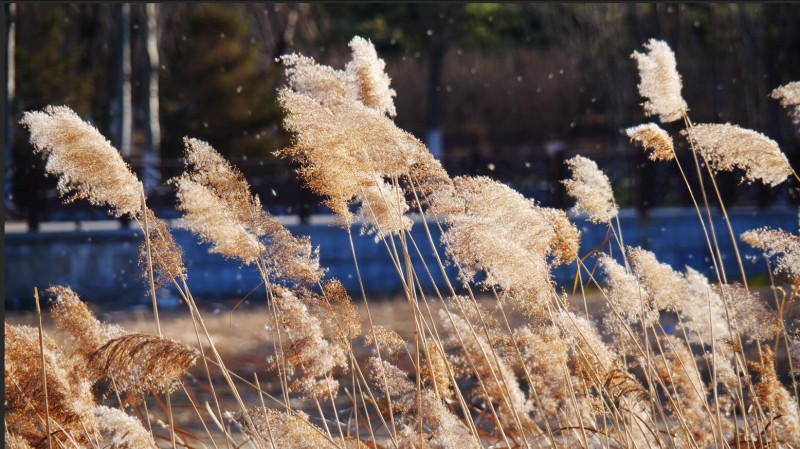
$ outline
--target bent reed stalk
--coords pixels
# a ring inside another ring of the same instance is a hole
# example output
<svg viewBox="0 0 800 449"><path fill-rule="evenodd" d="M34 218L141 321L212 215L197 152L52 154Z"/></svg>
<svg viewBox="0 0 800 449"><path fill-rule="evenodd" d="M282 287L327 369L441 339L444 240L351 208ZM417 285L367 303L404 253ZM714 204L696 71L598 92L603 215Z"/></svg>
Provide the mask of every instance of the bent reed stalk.
<svg viewBox="0 0 800 449"><path fill-rule="evenodd" d="M396 126L395 90L371 41L357 37L350 42L352 58L341 71L297 54L282 56L288 83L278 91L286 130L294 136L293 144L275 153L299 164L298 175L332 209L348 238L367 323L340 282L329 279L309 238L295 236L266 212L241 173L206 142L186 137L186 172L172 180L187 227L214 252L257 270L267 297L269 344L268 373L275 377L281 393L266 391L255 372L251 382L227 366L190 290L183 255L167 227L148 207L139 181L109 142L65 105L25 114L21 123L29 129L34 150L47 159L46 172L59 177L58 189L66 202L82 198L140 222L144 237L139 260L152 298L157 335L135 333L100 321L69 287L49 288L56 327L79 343L67 350L40 329L6 325L6 440L11 447L158 447L157 439L168 439L172 447L193 447L207 437L212 446L270 448L670 448L800 448L800 415L796 387L792 396L775 362L780 348L790 357L800 355L796 308L800 279L800 236L770 228L749 231L740 238L775 261L771 287L790 291L774 307L748 288L740 252L714 177L719 170L743 169L746 179L773 187L796 175L776 143L763 135L728 124L692 124L674 54L666 42L651 40L632 56L639 69L645 114L667 122L682 120L698 177L700 194L684 174L672 136L653 122L631 127L626 133L657 161L675 161L694 204L716 276L715 284L690 266L678 271L645 249L626 246L611 182L595 161L579 155L567 161L572 176L563 183L575 201L574 216L542 205L487 177L451 177L420 141ZM413 341L374 323L352 236L355 225L384 248L402 284ZM157 286L173 287L189 309L196 341L192 346L164 338L158 313ZM728 282L708 197L716 198L732 241L742 284ZM185 395L204 432L194 436L175 421L170 395ZM584 255L580 251L581 234L575 222L584 218L608 228L606 241ZM151 426L146 399L166 395L167 438ZM793 82L772 93L797 119L797 86ZM553 281L552 270L560 264L576 269L571 295ZM589 316L586 287L596 288L603 304L598 316ZM190 385L209 391L212 402L201 406ZM145 406L147 426L125 408ZM665 316L675 316L679 324L671 334L661 322ZM238 410L226 410L222 394L233 395ZM412 226L423 226L426 241L416 242ZM247 403L245 391L259 395L257 403ZM454 267L460 284L448 276L447 265ZM112 392L118 403L113 407L103 399ZM423 288L423 277L431 282L434 294ZM197 377L186 377L198 359ZM225 385L215 385L214 375L221 375Z"/></svg>

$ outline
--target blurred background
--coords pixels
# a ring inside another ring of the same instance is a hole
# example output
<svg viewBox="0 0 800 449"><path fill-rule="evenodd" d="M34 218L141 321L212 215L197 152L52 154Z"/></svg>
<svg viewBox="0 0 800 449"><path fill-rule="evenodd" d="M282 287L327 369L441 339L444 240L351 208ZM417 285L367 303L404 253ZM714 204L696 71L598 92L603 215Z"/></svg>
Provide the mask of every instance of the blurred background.
<svg viewBox="0 0 800 449"><path fill-rule="evenodd" d="M177 218L173 189L162 182L182 171L182 136L205 139L242 170L265 206L325 249L315 227L329 213L314 195L300 185L289 163L272 155L291 139L282 129L276 91L284 81L277 56L295 51L340 69L350 57L347 42L356 34L373 41L396 90L397 125L425 141L451 175L489 175L550 207L570 207L559 180L568 177L563 161L577 153L593 158L609 175L629 226L664 226L651 220L672 218L693 210L675 164L654 164L622 134L625 128L645 122L637 89L638 75L630 54L650 38L664 39L674 49L694 122L728 122L759 131L777 141L794 167L800 166L800 131L768 93L777 86L800 79L800 4L727 3L693 4L478 4L270 4L21 3L5 5L7 87L5 156L6 299L21 296L36 282L79 281L74 243L119 238L127 223L115 224L110 231L89 231L93 220L109 221L104 210L81 202L63 206L55 190L56 179L44 176L43 161L32 153L27 132L17 124L23 112L54 104L67 104L106 135L145 182L149 203L159 217ZM717 178L726 204L752 218L796 229L798 197L796 186L789 181L774 189L740 183L740 174L723 173ZM679 154L692 160L681 139L676 139ZM42 237L48 225L62 234ZM345 250L330 242L327 250L336 254ZM114 266L98 255L97 267ZM664 127L676 136L679 124ZM47 269L69 274L44 276ZM9 265L25 266L12 272Z"/></svg>

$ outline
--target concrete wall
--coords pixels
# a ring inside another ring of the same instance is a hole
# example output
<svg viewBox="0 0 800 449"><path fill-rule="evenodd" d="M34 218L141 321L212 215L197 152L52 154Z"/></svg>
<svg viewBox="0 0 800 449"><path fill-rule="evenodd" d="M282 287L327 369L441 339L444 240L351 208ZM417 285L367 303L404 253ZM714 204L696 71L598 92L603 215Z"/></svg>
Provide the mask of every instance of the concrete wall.
<svg viewBox="0 0 800 449"><path fill-rule="evenodd" d="M137 263L141 231L122 230L31 233L10 233L5 236L5 291L6 307L14 308L31 304L34 285L42 289L50 285L68 284L86 300L99 302L140 303L149 301L146 296L147 287ZM639 246L654 251L660 260L680 269L687 265L707 274L713 274L705 239L694 209L663 209L653 211L648 218L641 218L631 211L623 211L620 219L625 244ZM194 236L182 229L173 229L176 240L183 249L189 274L189 284L196 300L240 299L254 290L249 300L263 300L264 292L255 269L207 252L209 245L199 244ZM329 270L327 275L339 278L352 293L357 294L359 288L346 231L336 227L312 224L287 226L296 235L308 235L320 251L321 264ZM358 228L354 228L354 243L366 289L372 295L391 295L401 291L401 284L383 243L376 243L371 236L360 236ZM797 211L790 209L738 210L730 212L735 235L764 225L796 232L798 225ZM728 232L719 214L714 212L715 227L730 279L736 279L738 272ZM582 232L581 255L603 242L608 229L576 217L575 221ZM418 222L411 233L439 286L445 287L422 224ZM558 282L571 282L575 273L575 264L554 270L554 276ZM415 267L423 287L430 288L432 284L419 257L414 254ZM748 274L765 274L765 265L759 258L757 263L745 262ZM756 255L747 245L739 244L744 255ZM433 240L438 243L440 237L436 227L432 225ZM455 279L454 270L449 268L451 279Z"/></svg>

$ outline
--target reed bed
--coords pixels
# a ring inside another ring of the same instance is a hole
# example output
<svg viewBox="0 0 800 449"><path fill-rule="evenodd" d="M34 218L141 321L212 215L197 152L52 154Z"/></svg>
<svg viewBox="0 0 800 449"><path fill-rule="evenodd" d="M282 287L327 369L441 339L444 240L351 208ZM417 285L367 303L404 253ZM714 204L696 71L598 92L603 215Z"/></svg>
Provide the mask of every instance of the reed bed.
<svg viewBox="0 0 800 449"><path fill-rule="evenodd" d="M165 226L148 207L141 184L108 140L64 105L26 113L22 121L66 202L79 197L139 222L144 230L140 262L152 299L152 322L136 330L101 322L73 290L61 285L45 291L51 301L49 326L37 315L38 327L6 324L6 444L15 448L187 447L322 448L800 448L800 413L795 373L800 353L796 299L800 285L800 238L789 231L765 228L734 235L716 183L717 172L735 170L747 181L773 186L800 180L773 139L731 124L694 124L690 117L674 55L667 43L651 39L631 55L640 72L644 112L664 123L681 122L684 130L672 136L656 123L633 124L626 134L657 163L677 164L695 207L714 270L710 279L690 267L670 267L645 248L625 246L611 183L597 163L580 155L567 161L572 176L563 183L575 202L574 214L547 208L489 177L451 177L420 141L395 125L394 90L373 45L358 36L351 41L352 59L341 71L298 54L283 56L288 83L278 91L286 130L294 134L293 144L275 153L298 164L298 176L323 198L350 239L355 273L360 272L351 232L370 234L386 250L403 284L402 301L393 302L390 312L406 325L399 334L378 318L388 308L371 303L363 283L354 298L319 265L318 251L307 237L293 235L265 211L242 175L207 142L185 138L186 172L171 181L188 228L217 253L259 273L267 299L261 313L242 322L247 349L263 354L263 363L248 374L234 369L224 356L231 346L195 303L181 251ZM164 336L156 290L170 284L183 300L183 340ZM751 290L744 273L740 242L761 250L773 273L769 290ZM602 246L581 254L579 223L584 219L607 226L607 240ZM797 85L791 82L772 93L797 118ZM573 268L575 283L556 285L550 271L561 264ZM673 139L687 140L695 164L681 166ZM716 234L710 209L720 208L728 233ZM735 254L721 254L720 239L732 240ZM423 226L428 239L414 240L411 227ZM725 272L725 257L738 261L737 272ZM698 173L699 187L688 182L686 170ZM433 280L434 291L421 289L421 279ZM447 265L456 267L458 279L447 278ZM432 239L431 227L442 231L440 241Z"/></svg>

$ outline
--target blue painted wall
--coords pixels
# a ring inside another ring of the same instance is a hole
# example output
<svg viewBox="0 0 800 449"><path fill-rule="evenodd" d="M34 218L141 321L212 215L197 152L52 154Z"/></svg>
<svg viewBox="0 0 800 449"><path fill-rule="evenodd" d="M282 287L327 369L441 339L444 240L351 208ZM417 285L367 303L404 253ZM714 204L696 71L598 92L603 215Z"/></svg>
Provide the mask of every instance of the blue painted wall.
<svg viewBox="0 0 800 449"><path fill-rule="evenodd" d="M149 301L146 296L147 287L137 264L141 233L136 230L114 230L110 231L90 231L7 234L5 238L5 291L6 307L13 308L30 303L34 286L43 289L50 285L68 284L86 300L96 302L140 303ZM644 247L655 252L660 260L680 269L687 265L710 275L712 271L706 243L694 209L663 209L652 211L647 218L638 217L633 211L622 211L620 220L625 244ZM197 300L240 299L255 289L250 298L254 300L264 299L264 292L255 269L207 252L209 246L201 244L187 230L173 229L176 240L183 249L189 274L189 285ZM338 277L357 298L359 289L346 232L340 228L324 225L289 225L289 229L296 235L308 235L320 251L321 264L328 269L328 276ZM362 276L368 293L375 295L391 295L401 291L401 283L382 243L376 243L371 236L361 236L355 227L353 233ZM798 213L792 209L767 210L736 210L730 212L735 234L763 226L777 227L795 233L798 227ZM715 212L713 217L719 243L725 258L726 269L731 279L736 279L738 272L729 235L720 214ZM578 217L575 221L582 234L581 255L600 244L606 236L607 228L587 222ZM422 224L416 223L412 233L438 285L445 287ZM554 276L559 283L570 282L575 274L575 264L554 270ZM431 288L431 282L422 263L415 254L413 263L424 287ZM759 258L757 263L745 263L749 275L765 274L765 265ZM739 244L744 256L757 254L745 245ZM434 241L438 243L440 236L435 226L431 226ZM455 279L454 271L450 268L451 279Z"/></svg>

